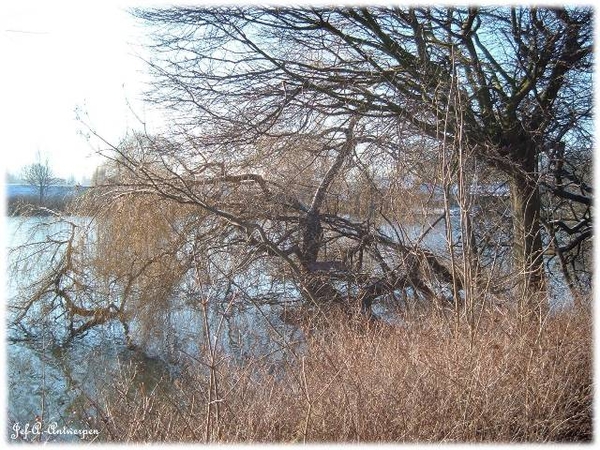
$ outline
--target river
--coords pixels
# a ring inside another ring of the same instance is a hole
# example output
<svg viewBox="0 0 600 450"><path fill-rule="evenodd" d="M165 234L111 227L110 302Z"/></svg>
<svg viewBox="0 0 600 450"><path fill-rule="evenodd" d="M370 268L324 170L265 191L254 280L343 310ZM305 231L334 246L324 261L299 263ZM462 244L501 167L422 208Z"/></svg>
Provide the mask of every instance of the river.
<svg viewBox="0 0 600 450"><path fill-rule="evenodd" d="M52 338L53 332L47 333L48 339L28 339L24 333L11 327L7 331L8 437L14 434L13 424L34 424L36 417L43 417L45 423L67 424L75 430L93 411L89 405L99 391L110 389L114 379L131 373L135 383L143 384L146 389L167 389L183 365L196 360L206 343L206 332L202 314L195 308L186 307L183 301L181 307L169 312L159 334L145 335L134 348L125 346L125 337L121 324L113 323L96 327L64 346L57 345ZM207 310L211 332L219 336L212 341L213 348L218 345L218 351L228 355L231 362L241 362L249 358L267 355L275 362L282 357L281 348L299 339L299 331L285 324L270 312L270 305L239 307L234 305L227 311L223 311L218 304ZM43 240L47 234L58 240L64 229L48 217L25 218L6 218L6 246L10 249L23 244L34 231L36 240ZM40 274L44 264L36 264L16 278L9 273L7 279L7 304L12 304L25 277L33 277ZM44 438L49 441L78 440L78 436L52 435L45 434ZM15 312L9 309L6 315L9 322ZM132 334L136 335L136 322L132 326ZM9 255L8 267L12 263Z"/></svg>
<svg viewBox="0 0 600 450"><path fill-rule="evenodd" d="M8 437L14 434L13 424L34 423L36 417L43 417L46 423L55 422L73 427L82 426L82 420L93 413L90 403L97 393L110 385L116 377L126 372L134 374L134 381L151 388L159 384L162 389L175 379L182 365L194 360L207 342L203 318L197 308L188 308L183 301L181 307L170 312L160 335L145 336L142 349L126 347L122 327L114 323L95 328L64 346L57 345L52 339L31 340L18 331L9 327L7 346ZM218 304L208 311L209 327L221 327L222 331L212 345L218 345L221 352L228 355L232 362L242 362L248 358L267 355L276 363L285 356L282 350L295 341L300 349L302 336L298 329L281 321L278 314L272 314L270 305L247 305L243 308L233 307L225 312ZM7 218L6 223L6 247L11 248L22 244L34 228L48 220L47 218ZM444 246L445 231L442 222L427 235L426 243L430 248L438 250ZM563 283L555 282L552 288L553 304L569 302L569 294ZM20 281L9 274L7 278L7 305L15 298ZM38 228L39 238L43 240L44 234L61 234L60 225L55 223ZM78 436L46 435L45 441L78 441ZM25 276L31 277L44 268L34 266ZM416 237L423 231L415 227L412 231ZM14 313L8 310L9 321Z"/></svg>

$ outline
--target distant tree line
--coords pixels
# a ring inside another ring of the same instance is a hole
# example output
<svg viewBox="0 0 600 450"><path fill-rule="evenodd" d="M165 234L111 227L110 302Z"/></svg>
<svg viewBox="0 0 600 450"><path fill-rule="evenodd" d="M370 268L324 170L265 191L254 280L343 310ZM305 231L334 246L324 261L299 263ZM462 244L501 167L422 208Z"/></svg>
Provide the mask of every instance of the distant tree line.
<svg viewBox="0 0 600 450"><path fill-rule="evenodd" d="M42 156L39 151L34 162L23 167L18 175L7 172L5 179L7 185L19 185L28 186L29 189L18 189L16 193L12 186L7 186L7 195L8 211L10 215L37 208L39 213L44 211L39 208L61 211L65 209L72 197L77 195L76 190L64 189L64 187L74 187L78 186L73 175L66 179L56 177L47 156Z"/></svg>

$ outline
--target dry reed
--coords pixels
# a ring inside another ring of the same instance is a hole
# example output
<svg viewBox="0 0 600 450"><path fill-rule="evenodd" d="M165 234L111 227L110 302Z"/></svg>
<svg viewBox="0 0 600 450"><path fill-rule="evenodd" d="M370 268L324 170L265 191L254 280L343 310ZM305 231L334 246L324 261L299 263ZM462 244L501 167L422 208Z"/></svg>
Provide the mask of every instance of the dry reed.
<svg viewBox="0 0 600 450"><path fill-rule="evenodd" d="M434 314L412 317L405 327L357 326L341 318L332 318L327 329L309 334L303 356L279 367L255 361L242 368L224 364L218 365L219 393L209 397L208 378L199 368L190 370L169 387L169 394L132 389L131 382L123 378L115 387L121 394L108 395L98 408L98 419L94 426L100 427L104 440L115 441L306 442L555 442L588 441L592 439L592 319L589 311L563 311L547 318L542 324L524 323L510 314L486 313L473 339L467 329L450 330L446 322ZM220 409L207 407L208 398Z"/></svg>

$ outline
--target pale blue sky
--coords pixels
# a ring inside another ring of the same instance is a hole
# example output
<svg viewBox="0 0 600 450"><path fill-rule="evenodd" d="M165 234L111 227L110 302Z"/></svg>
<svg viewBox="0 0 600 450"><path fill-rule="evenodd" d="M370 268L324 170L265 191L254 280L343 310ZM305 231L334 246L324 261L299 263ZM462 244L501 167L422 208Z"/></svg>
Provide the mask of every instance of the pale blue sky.
<svg viewBox="0 0 600 450"><path fill-rule="evenodd" d="M37 150L49 157L52 167L59 176L90 176L99 160L94 154L94 146L77 133L85 128L75 119L77 108L89 114L89 119L101 134L111 141L116 141L132 127L140 127L127 105L128 101L137 114L148 119L151 115L140 99L147 77L144 64L136 55L144 56L142 26L124 10L135 2L113 0L93 2L81 2L28 0L23 2L4 2L0 8L0 52L3 69L0 73L0 92L2 117L1 158L4 169L16 174L22 166L34 161Z"/></svg>
<svg viewBox="0 0 600 450"><path fill-rule="evenodd" d="M74 176L79 179L83 176L90 176L101 160L94 154L98 142L90 143L77 133L85 129L76 120L75 108L88 113L90 121L101 135L115 144L130 128L141 128L127 104L129 102L137 115L151 124L160 124L159 113L153 111L140 100L148 78L145 65L138 56L145 56L143 45L145 35L142 25L127 13L126 8L137 5L159 5L167 2L139 0L103 0L89 1L43 0L9 1L0 3L0 55L3 69L0 73L0 153L0 168L16 174L25 165L33 162L38 151L48 156L55 172L62 177ZM207 2L174 1L173 3L203 3Z"/></svg>

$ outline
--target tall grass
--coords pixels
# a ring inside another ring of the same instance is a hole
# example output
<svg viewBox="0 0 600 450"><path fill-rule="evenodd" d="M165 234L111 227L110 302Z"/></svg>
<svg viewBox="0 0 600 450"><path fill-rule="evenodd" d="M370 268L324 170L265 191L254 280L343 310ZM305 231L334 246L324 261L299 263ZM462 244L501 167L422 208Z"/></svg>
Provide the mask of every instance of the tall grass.
<svg viewBox="0 0 600 450"><path fill-rule="evenodd" d="M332 317L327 328L307 333L306 349L301 356L277 367L271 362L251 361L244 367L234 367L223 360L216 366L220 392L209 394L209 373L201 367L192 366L173 383L149 392L124 377L116 381L95 404L97 418L92 425L100 429L103 440L119 441L304 442L539 442L589 441L592 437L592 319L588 310L558 312L539 323L526 323L509 314L498 311L485 313L476 336L472 337L467 326L449 329L447 321L432 313L412 317L402 327L357 325L341 317Z"/></svg>

